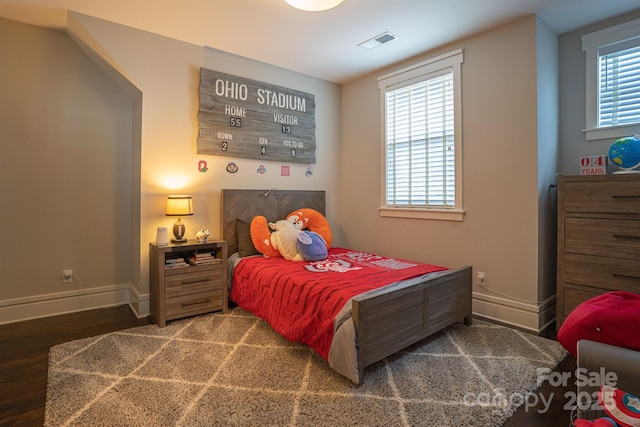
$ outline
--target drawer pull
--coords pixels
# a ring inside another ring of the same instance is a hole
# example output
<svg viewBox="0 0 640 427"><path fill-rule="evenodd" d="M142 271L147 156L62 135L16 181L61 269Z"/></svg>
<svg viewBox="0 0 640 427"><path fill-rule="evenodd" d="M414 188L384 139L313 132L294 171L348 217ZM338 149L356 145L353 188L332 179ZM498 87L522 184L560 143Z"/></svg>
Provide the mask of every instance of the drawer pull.
<svg viewBox="0 0 640 427"><path fill-rule="evenodd" d="M621 239L636 240L640 240L640 236L626 235L619 235L615 234L612 236L616 239Z"/></svg>
<svg viewBox="0 0 640 427"><path fill-rule="evenodd" d="M182 303L182 307L187 307L195 305L205 304L211 302L210 298L205 300L201 300L193 302L186 303Z"/></svg>
<svg viewBox="0 0 640 427"><path fill-rule="evenodd" d="M615 196L611 196L615 199L636 199L640 198L640 195L613 195Z"/></svg>
<svg viewBox="0 0 640 427"><path fill-rule="evenodd" d="M640 277L636 276L619 274L615 273L611 273L614 278L621 279L625 279L640 280Z"/></svg>
<svg viewBox="0 0 640 427"><path fill-rule="evenodd" d="M206 282L209 280L206 278L204 279L199 279L187 281L182 281L181 283L184 285L189 285L199 283Z"/></svg>

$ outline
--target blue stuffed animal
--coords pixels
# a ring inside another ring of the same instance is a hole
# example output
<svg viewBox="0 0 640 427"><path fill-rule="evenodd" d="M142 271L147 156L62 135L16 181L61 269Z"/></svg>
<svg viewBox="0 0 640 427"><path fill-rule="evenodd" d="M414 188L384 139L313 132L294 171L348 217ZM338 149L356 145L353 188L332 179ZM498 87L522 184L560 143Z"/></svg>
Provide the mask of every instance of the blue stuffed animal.
<svg viewBox="0 0 640 427"><path fill-rule="evenodd" d="M324 239L317 233L309 230L305 230L298 235L297 242L298 253L299 253L304 261L317 261L326 259L328 255L327 245Z"/></svg>

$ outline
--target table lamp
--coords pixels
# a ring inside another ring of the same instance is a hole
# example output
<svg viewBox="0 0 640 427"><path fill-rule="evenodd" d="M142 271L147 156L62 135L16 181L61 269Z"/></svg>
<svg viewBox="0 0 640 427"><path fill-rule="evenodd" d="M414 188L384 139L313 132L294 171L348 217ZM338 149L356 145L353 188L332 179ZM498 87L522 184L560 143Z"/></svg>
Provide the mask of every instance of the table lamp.
<svg viewBox="0 0 640 427"><path fill-rule="evenodd" d="M193 215L193 209L191 195L169 195L167 199L166 212L166 216L177 216L178 219L173 226L173 233L175 238L170 241L173 243L183 243L187 241L184 237L186 229L184 224L181 220L181 216Z"/></svg>

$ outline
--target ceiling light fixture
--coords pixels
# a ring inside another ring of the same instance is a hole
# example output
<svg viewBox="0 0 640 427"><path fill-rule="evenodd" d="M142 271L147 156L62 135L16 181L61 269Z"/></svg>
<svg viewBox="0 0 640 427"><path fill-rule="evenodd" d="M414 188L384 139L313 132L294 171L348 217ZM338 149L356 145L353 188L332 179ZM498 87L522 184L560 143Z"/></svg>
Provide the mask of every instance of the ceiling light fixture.
<svg viewBox="0 0 640 427"><path fill-rule="evenodd" d="M306 11L323 11L331 9L336 7L340 5L345 0L285 0L288 4L295 8Z"/></svg>

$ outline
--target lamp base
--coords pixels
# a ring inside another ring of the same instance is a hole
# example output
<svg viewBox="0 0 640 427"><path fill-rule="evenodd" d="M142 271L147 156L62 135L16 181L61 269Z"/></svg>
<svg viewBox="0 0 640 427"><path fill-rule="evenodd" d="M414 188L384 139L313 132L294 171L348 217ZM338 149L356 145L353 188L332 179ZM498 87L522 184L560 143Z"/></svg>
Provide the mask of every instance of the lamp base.
<svg viewBox="0 0 640 427"><path fill-rule="evenodd" d="M173 233L175 237L170 241L173 243L184 243L188 240L184 237L186 229L184 224L181 220L181 218L178 218L178 219L173 226Z"/></svg>

